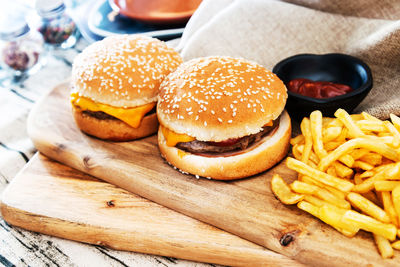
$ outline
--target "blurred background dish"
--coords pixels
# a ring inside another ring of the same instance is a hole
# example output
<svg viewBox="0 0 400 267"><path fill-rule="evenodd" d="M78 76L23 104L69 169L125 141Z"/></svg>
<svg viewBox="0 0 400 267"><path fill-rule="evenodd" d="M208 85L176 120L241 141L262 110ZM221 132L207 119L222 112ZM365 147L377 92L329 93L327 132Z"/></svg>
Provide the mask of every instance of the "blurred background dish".
<svg viewBox="0 0 400 267"><path fill-rule="evenodd" d="M126 17L113 10L107 0L101 1L93 1L91 5L87 6L87 11L82 14L87 20L87 26L90 32L100 37L98 39L117 34L141 34L146 35L163 40L167 40L180 37L182 35L185 25L173 25L169 24L161 25L154 25Z"/></svg>
<svg viewBox="0 0 400 267"><path fill-rule="evenodd" d="M367 64L359 59L349 55L333 53L331 54L318 55L312 54L300 54L284 59L275 65L273 72L288 86L290 81L297 79L308 79L314 81L320 81L331 82L336 84L349 85L352 89L349 93L327 98L318 98L307 96L288 90L288 99L286 107L292 117L300 119L310 114L314 110L320 110L324 116L333 116L334 112L339 108L343 108L349 113L358 106L358 105L366 96L372 88L373 81L371 71Z"/></svg>
<svg viewBox="0 0 400 267"><path fill-rule="evenodd" d="M116 11L128 17L141 21L154 24L177 24L186 23L197 8L201 2L201 0L109 0L110 6Z"/></svg>

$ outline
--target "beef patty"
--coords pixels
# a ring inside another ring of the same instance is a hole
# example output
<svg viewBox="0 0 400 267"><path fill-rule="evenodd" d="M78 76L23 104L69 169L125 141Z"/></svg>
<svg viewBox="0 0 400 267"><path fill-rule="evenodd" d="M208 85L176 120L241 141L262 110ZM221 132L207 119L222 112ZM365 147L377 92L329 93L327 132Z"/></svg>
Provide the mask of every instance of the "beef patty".
<svg viewBox="0 0 400 267"><path fill-rule="evenodd" d="M263 130L258 133L239 138L236 140L228 140L224 142L220 142L218 143L214 142L200 141L196 140L189 142L180 142L175 146L180 149L194 154L199 153L209 153L213 154L220 153L231 152L243 150L258 142L259 141L273 130L279 125L279 118L274 120L272 126L267 126L263 127ZM220 145L223 143L228 143L231 145Z"/></svg>

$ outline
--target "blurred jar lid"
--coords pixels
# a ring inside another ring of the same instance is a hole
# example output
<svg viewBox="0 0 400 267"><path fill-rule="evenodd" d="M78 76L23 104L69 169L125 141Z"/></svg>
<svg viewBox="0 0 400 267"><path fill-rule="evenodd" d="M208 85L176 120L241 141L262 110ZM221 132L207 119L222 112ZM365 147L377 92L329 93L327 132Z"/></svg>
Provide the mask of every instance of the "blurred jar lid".
<svg viewBox="0 0 400 267"><path fill-rule="evenodd" d="M27 33L30 29L25 19L25 14L16 10L2 9L0 12L0 39L8 41L8 40L12 40Z"/></svg>
<svg viewBox="0 0 400 267"><path fill-rule="evenodd" d="M36 2L35 7L37 12L41 17L48 18L52 17L64 12L65 8L66 8L64 3L63 0L36 0Z"/></svg>

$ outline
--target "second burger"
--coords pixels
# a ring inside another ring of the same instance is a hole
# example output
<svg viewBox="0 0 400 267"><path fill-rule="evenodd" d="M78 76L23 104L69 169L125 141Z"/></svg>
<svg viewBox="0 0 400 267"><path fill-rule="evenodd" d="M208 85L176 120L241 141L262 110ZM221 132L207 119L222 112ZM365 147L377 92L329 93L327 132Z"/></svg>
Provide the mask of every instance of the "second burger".
<svg viewBox="0 0 400 267"><path fill-rule="evenodd" d="M119 141L125 141L140 138L154 133L159 129L155 109L159 87L162 81L169 73L177 68L182 62L180 55L162 41L149 37L133 35L123 35L108 37L85 48L83 52L75 58L72 71L72 79L71 102L76 123L83 132L101 139Z"/></svg>

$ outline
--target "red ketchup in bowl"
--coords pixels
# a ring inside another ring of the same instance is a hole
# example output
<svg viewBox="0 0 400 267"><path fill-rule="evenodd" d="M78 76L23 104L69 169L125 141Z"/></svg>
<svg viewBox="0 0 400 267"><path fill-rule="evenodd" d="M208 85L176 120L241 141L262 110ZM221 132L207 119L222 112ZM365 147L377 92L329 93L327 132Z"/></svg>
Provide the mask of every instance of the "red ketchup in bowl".
<svg viewBox="0 0 400 267"><path fill-rule="evenodd" d="M289 91L300 94L306 96L316 98L329 98L334 97L348 93L354 90L350 86L342 84L329 82L325 81L314 81L307 79L302 78L298 78L290 81L287 86Z"/></svg>

